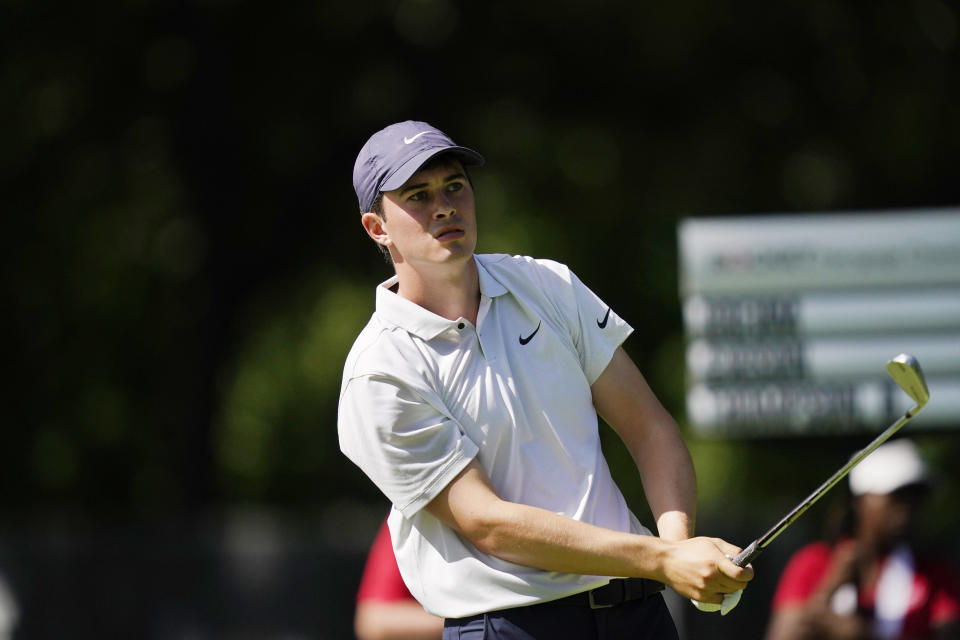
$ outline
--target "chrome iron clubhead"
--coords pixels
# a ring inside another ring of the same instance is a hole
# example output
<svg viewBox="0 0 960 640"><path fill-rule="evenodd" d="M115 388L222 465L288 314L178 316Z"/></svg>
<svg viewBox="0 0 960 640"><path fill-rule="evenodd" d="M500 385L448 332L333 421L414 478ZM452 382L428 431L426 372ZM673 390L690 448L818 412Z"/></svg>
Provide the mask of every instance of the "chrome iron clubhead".
<svg viewBox="0 0 960 640"><path fill-rule="evenodd" d="M917 359L913 356L904 352L887 362L886 368L889 374L899 387L913 399L917 406L910 410L909 414L913 415L925 406L930 396L923 372Z"/></svg>

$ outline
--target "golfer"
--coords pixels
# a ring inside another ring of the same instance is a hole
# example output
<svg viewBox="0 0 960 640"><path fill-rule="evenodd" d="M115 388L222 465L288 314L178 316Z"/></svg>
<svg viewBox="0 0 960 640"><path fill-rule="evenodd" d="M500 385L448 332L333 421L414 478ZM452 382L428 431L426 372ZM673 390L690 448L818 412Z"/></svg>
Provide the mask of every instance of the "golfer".
<svg viewBox="0 0 960 640"><path fill-rule="evenodd" d="M677 638L677 633L660 593L664 585L700 603L719 606L725 595L741 591L754 574L727 559L741 549L718 538L694 537L696 485L691 459L677 428L621 345L633 329L561 263L528 257L475 254L477 227L474 192L468 169L484 164L483 157L425 122L407 121L386 127L369 138L356 159L353 179L365 231L391 259L396 274L376 288L376 310L347 356L340 395L338 426L341 450L368 475L393 504L388 521L398 566L411 593L431 613L445 618L444 637L525 638ZM656 525L656 537L631 512L608 470L598 435L598 413L616 430L635 460Z"/></svg>

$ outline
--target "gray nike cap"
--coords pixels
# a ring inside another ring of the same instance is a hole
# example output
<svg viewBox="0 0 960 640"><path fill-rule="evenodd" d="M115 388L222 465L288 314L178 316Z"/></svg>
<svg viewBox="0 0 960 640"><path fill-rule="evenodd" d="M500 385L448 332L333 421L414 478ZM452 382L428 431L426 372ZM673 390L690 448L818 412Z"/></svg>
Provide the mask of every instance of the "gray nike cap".
<svg viewBox="0 0 960 640"><path fill-rule="evenodd" d="M466 166L481 166L486 161L478 152L455 144L450 137L428 123L412 120L393 124L377 132L370 137L357 156L353 172L353 182L361 212L370 212L379 193L399 189L427 161L438 154L445 152L453 153Z"/></svg>

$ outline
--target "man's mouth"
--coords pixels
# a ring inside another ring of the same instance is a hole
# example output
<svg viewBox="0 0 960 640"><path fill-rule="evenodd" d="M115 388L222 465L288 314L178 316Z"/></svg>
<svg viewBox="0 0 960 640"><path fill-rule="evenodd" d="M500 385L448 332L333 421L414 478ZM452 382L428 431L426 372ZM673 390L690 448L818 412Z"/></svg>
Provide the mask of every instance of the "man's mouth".
<svg viewBox="0 0 960 640"><path fill-rule="evenodd" d="M435 234L435 238L441 241L448 241L458 239L464 236L464 231L461 227L451 226L449 227L445 227L441 229Z"/></svg>

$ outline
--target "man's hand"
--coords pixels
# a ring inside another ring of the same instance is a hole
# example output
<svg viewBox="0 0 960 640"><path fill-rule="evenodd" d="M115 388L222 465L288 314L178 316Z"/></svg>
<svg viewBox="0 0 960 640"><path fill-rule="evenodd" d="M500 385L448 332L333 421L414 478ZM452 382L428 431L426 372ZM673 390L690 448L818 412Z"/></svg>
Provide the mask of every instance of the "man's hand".
<svg viewBox="0 0 960 640"><path fill-rule="evenodd" d="M746 587L754 574L752 566L738 567L729 559L741 551L737 547L718 538L695 537L688 540L672 543L666 547L666 556L662 564L664 574L662 580L681 595L703 603L722 604L725 594L733 593Z"/></svg>

